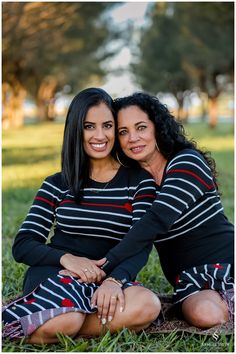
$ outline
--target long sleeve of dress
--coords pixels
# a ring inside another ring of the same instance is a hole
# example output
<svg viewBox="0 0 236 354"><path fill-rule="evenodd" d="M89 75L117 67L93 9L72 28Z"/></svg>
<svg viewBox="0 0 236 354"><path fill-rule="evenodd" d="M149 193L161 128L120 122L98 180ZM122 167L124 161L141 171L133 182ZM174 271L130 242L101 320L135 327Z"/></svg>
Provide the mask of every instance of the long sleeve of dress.
<svg viewBox="0 0 236 354"><path fill-rule="evenodd" d="M143 216L146 212L151 206L156 197L156 188L154 180L147 175L144 170L142 173L147 177L141 181L138 186L135 192L132 203L133 213L132 226L136 224ZM135 279L139 271L144 267L148 260L149 255L152 249L152 244L150 243L138 253L130 257L125 259L118 264L113 270L110 274L113 277L120 280L124 283Z"/></svg>
<svg viewBox="0 0 236 354"><path fill-rule="evenodd" d="M184 225L179 231L175 225L182 220L180 219L189 212L190 208L198 208L201 204L201 199L206 192L213 195L208 197L217 199L216 204L220 204L217 212L221 210L220 200L215 197L216 193L210 169L206 162L200 154L194 150L186 149L174 157L169 163L158 195L152 206L141 219L131 229L120 243L108 252L106 256L108 260L104 271L108 271L121 261L138 253L149 244L153 242L162 242L181 235L188 231L190 227L197 227L197 222L194 226ZM206 221L208 217L204 212L199 223Z"/></svg>
<svg viewBox="0 0 236 354"><path fill-rule="evenodd" d="M15 239L12 250L13 256L17 262L20 262L30 266L37 265L51 265L60 266L60 257L67 252L53 248L46 244L55 220L55 210L60 199L61 190L55 186L54 179L56 175L46 178L34 199L34 201L27 216L20 229Z"/></svg>

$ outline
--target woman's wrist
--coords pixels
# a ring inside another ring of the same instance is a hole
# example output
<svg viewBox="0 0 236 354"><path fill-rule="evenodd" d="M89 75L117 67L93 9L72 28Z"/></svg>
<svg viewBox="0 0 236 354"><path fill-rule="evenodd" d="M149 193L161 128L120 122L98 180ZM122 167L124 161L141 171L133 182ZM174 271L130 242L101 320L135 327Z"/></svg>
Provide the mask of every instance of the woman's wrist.
<svg viewBox="0 0 236 354"><path fill-rule="evenodd" d="M112 277L109 277L105 279L104 282L107 281L108 281L112 282L116 284L122 288L123 285L121 281Z"/></svg>

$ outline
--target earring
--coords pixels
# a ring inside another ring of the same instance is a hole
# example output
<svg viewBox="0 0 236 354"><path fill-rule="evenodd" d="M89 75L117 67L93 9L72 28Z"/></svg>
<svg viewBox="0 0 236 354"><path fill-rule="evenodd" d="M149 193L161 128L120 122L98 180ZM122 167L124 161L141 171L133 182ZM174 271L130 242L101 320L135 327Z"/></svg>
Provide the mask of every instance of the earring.
<svg viewBox="0 0 236 354"><path fill-rule="evenodd" d="M120 164L121 165L124 167L126 167L121 161L118 155L118 152L116 152L116 158L117 160Z"/></svg>
<svg viewBox="0 0 236 354"><path fill-rule="evenodd" d="M157 143L156 141L155 146L158 152L160 152L160 150L157 144Z"/></svg>

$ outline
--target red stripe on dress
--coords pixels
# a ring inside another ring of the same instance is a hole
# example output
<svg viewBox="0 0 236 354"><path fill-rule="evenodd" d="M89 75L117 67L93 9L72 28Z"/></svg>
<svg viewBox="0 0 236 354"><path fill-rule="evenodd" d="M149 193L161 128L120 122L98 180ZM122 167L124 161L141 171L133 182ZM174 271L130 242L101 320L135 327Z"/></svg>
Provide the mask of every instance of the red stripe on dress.
<svg viewBox="0 0 236 354"><path fill-rule="evenodd" d="M145 194L147 195L141 195L135 196L134 200L135 199L147 197L150 197L154 199L156 198L156 196L149 194Z"/></svg>
<svg viewBox="0 0 236 354"><path fill-rule="evenodd" d="M86 202L82 202L79 204L84 205L92 206L103 207L110 207L124 209L129 210L127 211L132 212L133 208L131 204L127 203L126 203L122 205L106 204L90 203ZM72 200L63 200L59 205L59 206L65 203L74 203L74 201Z"/></svg>
<svg viewBox="0 0 236 354"><path fill-rule="evenodd" d="M213 267L217 269L222 269L225 267L218 264L214 264Z"/></svg>
<svg viewBox="0 0 236 354"><path fill-rule="evenodd" d="M36 200L40 200L45 202L49 204L54 207L55 207L55 204L44 198L36 196L35 198Z"/></svg>
<svg viewBox="0 0 236 354"><path fill-rule="evenodd" d="M214 184L210 185L208 184L202 179L197 175L196 174L192 172L187 170L176 169L174 170L170 170L166 173L180 172L189 174L195 177L196 178L210 190L210 189L214 188Z"/></svg>

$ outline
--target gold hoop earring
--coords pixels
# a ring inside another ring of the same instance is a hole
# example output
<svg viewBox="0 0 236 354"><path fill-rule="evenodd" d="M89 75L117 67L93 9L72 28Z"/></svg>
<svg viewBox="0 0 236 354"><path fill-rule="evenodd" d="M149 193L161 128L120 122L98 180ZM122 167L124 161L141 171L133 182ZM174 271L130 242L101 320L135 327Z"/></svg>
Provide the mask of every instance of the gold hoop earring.
<svg viewBox="0 0 236 354"><path fill-rule="evenodd" d="M157 143L156 141L155 146L158 152L160 152L160 150L157 144Z"/></svg>
<svg viewBox="0 0 236 354"><path fill-rule="evenodd" d="M121 166L126 167L121 161L118 155L118 152L116 152L116 158L120 165L123 165Z"/></svg>

